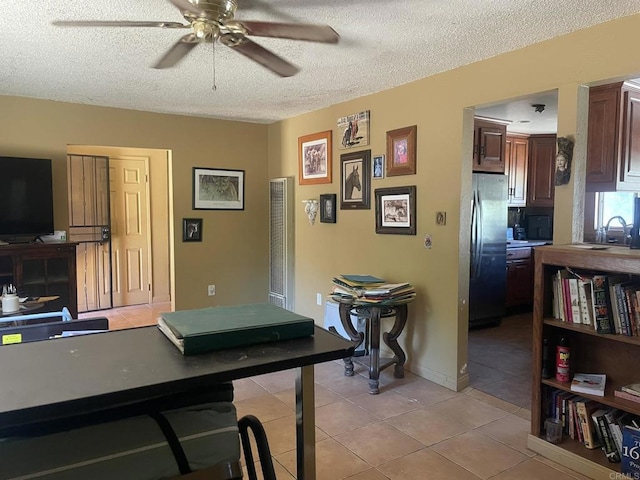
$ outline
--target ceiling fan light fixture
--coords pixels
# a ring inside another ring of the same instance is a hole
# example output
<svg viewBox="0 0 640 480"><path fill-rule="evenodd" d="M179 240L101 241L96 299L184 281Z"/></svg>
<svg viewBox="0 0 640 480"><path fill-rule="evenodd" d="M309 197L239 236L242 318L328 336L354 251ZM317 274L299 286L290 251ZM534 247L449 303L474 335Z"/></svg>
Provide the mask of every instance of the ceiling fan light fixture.
<svg viewBox="0 0 640 480"><path fill-rule="evenodd" d="M535 109L533 110L537 113L541 113L544 112L546 105L544 104L534 104L530 105Z"/></svg>
<svg viewBox="0 0 640 480"><path fill-rule="evenodd" d="M197 20L192 23L192 27L194 34L197 39L202 41L211 38L216 38L219 34L220 29L217 25L210 21L202 20Z"/></svg>

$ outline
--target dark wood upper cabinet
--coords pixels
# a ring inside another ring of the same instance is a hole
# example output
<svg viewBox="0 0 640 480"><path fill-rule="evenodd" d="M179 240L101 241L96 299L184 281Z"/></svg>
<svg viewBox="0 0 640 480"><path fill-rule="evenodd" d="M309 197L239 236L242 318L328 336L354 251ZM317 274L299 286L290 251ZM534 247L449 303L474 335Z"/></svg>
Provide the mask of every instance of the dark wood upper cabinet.
<svg viewBox="0 0 640 480"><path fill-rule="evenodd" d="M506 125L483 120L479 119L475 119L474 126L473 168L474 173L475 172L505 173Z"/></svg>
<svg viewBox="0 0 640 480"><path fill-rule="evenodd" d="M556 145L556 135L531 135L529 138L529 171L527 191L527 206L548 207L553 207L554 203L555 181L554 183L555 167Z"/></svg>
<svg viewBox="0 0 640 480"><path fill-rule="evenodd" d="M522 207L526 206L527 198L528 157L528 136L522 135L515 135L509 134L506 138L506 148L505 152L506 164L506 172L508 176L508 207Z"/></svg>
<svg viewBox="0 0 640 480"><path fill-rule="evenodd" d="M592 88L589 94L589 105L587 155L586 190L591 192L604 191L636 191L640 189L640 86L626 82L621 82Z"/></svg>

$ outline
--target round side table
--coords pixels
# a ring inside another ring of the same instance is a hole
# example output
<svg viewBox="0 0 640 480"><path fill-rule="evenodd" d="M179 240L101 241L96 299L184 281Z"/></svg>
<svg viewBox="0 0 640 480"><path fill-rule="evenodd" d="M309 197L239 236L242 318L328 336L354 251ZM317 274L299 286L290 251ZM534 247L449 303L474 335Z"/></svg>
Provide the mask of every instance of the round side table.
<svg viewBox="0 0 640 480"><path fill-rule="evenodd" d="M356 331L350 319L352 314L367 320L369 335L369 355L355 360L360 363L365 363L368 359L369 375L369 394L379 394L379 376L381 371L394 364L394 378L404 378L404 365L406 361L406 355L397 341L406 324L408 312L407 303L391 304L360 303L349 300L334 298L339 304L339 312L342 325L352 341L356 342L356 349L365 339L364 333ZM392 317L396 317L394 324L389 332L383 332L382 337L385 343L394 352L394 357L390 359L380 359L380 324L382 318ZM345 366L345 376L354 376L353 357L344 358Z"/></svg>

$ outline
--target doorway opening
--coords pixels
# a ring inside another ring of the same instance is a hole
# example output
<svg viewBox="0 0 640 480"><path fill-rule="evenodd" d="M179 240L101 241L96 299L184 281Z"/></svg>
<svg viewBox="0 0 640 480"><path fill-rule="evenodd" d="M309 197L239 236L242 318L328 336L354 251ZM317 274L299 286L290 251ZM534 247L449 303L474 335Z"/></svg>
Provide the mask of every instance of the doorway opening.
<svg viewBox="0 0 640 480"><path fill-rule="evenodd" d="M506 177L507 188L500 203L492 202L492 207L500 209L499 247L503 255L501 265L494 265L495 274L503 274L502 292L488 296L486 290L487 280L478 281L479 293L473 294L473 267L471 271L469 301L469 319L483 318L483 312L489 312L494 316L474 323L486 327L471 329L468 334L468 366L469 386L529 410L531 398L531 369L533 318L532 314L533 292L533 265L532 246L544 234L551 241L551 230L543 231L544 226L553 224L553 201L558 95L556 90L482 106L475 106L475 117L482 121L501 125L505 143L503 154L504 175L498 171L479 175ZM490 297L498 301L497 305L474 304L474 299L484 301ZM472 234L471 250L473 263L474 242ZM499 257L493 253L491 257L493 262ZM474 173L478 167L474 160ZM538 226L533 229L534 219ZM476 139L474 144L483 142ZM493 248L498 248L494 241ZM530 228L528 219L532 220ZM492 132L487 126L486 131Z"/></svg>
<svg viewBox="0 0 640 480"><path fill-rule="evenodd" d="M171 302L170 233L169 154L168 150L77 145L68 147L68 191L70 217L69 240L77 242L78 294L79 313L138 305L165 304Z"/></svg>

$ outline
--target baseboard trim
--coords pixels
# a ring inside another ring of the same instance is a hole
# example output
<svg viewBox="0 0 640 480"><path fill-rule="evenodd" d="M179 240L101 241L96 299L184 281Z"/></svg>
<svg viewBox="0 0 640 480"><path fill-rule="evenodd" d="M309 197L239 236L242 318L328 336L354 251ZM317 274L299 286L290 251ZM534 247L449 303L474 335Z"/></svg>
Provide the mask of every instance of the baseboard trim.
<svg viewBox="0 0 640 480"><path fill-rule="evenodd" d="M617 478L623 478L620 473L571 452L559 446L553 444L539 437L529 434L527 440L527 447L531 450L561 465L595 480L611 480Z"/></svg>
<svg viewBox="0 0 640 480"><path fill-rule="evenodd" d="M452 390L455 391L459 391L468 386L469 381L468 372L458 379L452 378L442 374L441 372L434 371L428 368L422 366L416 363L408 363L405 366L409 371L425 379Z"/></svg>

